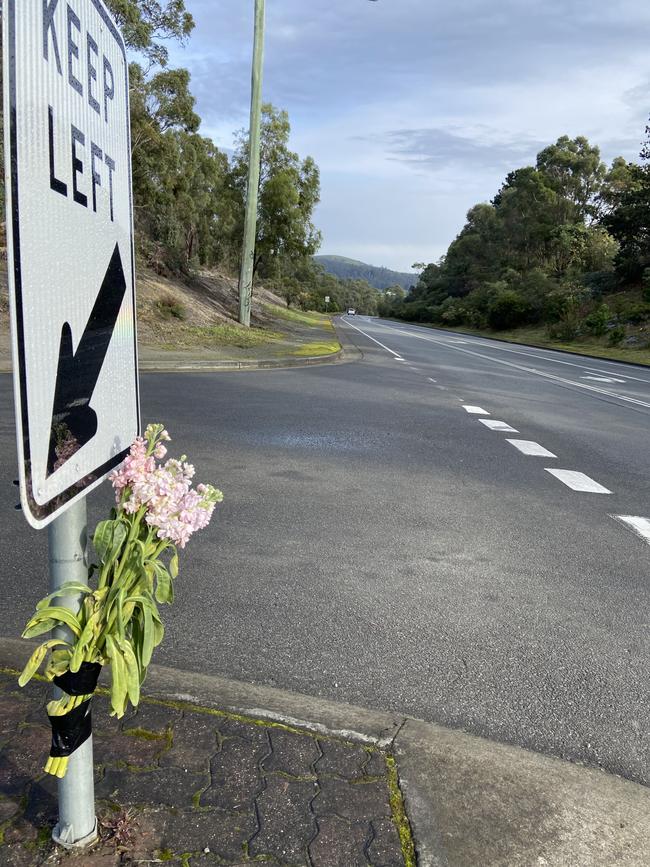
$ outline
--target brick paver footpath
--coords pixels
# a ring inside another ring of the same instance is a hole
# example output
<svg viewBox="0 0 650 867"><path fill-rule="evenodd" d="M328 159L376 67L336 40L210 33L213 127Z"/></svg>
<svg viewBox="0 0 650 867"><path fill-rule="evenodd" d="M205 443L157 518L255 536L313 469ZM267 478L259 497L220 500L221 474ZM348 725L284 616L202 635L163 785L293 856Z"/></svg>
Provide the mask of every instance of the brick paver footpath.
<svg viewBox="0 0 650 867"><path fill-rule="evenodd" d="M97 865L162 864L197 867L262 863L316 867L399 867L412 862L410 836L391 758L377 749L188 705L144 700L139 708L118 721L109 717L107 700L102 694L95 698L93 711L97 809L102 839L87 853L70 853L53 845L49 836L56 819L56 782L42 771L50 743L46 714L47 686L36 682L21 690L14 674L0 673L0 865L26 867L44 864Z"/></svg>

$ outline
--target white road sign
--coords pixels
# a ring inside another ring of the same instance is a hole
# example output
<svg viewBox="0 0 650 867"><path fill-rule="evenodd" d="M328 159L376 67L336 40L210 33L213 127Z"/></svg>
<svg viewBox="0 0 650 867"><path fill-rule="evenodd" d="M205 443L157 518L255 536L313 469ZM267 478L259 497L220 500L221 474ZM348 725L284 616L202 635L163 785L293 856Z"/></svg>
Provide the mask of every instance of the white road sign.
<svg viewBox="0 0 650 867"><path fill-rule="evenodd" d="M101 0L6 0L3 4L6 196L7 200L7 242L12 320L13 361L22 505L30 525L43 527L74 500L96 485L120 462L139 429L139 402L137 378L128 80L128 63L122 38Z"/></svg>

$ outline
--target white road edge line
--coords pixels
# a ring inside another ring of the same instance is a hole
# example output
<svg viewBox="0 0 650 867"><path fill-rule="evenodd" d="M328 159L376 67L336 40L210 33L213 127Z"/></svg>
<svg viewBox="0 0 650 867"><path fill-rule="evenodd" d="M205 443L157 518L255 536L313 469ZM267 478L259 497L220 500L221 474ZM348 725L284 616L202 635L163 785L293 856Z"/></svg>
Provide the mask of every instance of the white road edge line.
<svg viewBox="0 0 650 867"><path fill-rule="evenodd" d="M379 325L387 330L392 331L447 347L455 351L481 358L522 371L543 377L553 381L583 389L639 406L650 408L650 403L642 400L626 396L612 391L565 378L539 370L460 347L442 340L406 331L398 328Z"/></svg>
<svg viewBox="0 0 650 867"><path fill-rule="evenodd" d="M611 494L611 491L598 483L582 472L570 470L550 468L543 469L558 479L574 491L607 494Z"/></svg>
<svg viewBox="0 0 650 867"><path fill-rule="evenodd" d="M345 321L345 324L361 333L369 339L376 343L392 355L399 360L404 360L399 353L395 352L391 349L379 341L369 335L361 329L347 321Z"/></svg>
<svg viewBox="0 0 650 867"><path fill-rule="evenodd" d="M616 515L609 515L616 521L623 524L650 545L650 519L638 516Z"/></svg>
<svg viewBox="0 0 650 867"><path fill-rule="evenodd" d="M468 405L463 406L467 413L471 414L484 415L488 416L491 414L478 406Z"/></svg>
<svg viewBox="0 0 650 867"><path fill-rule="evenodd" d="M557 458L557 455L556 455L539 444L533 441L514 439L507 439L506 441L515 447L522 453L529 456L535 456L551 458Z"/></svg>
<svg viewBox="0 0 650 867"><path fill-rule="evenodd" d="M580 368L586 371L590 371L602 374L606 376L615 372L590 367L587 363L572 362L560 359L547 355L535 355L529 350L535 350L553 354L558 351L550 348L546 349L539 347L529 347L527 351L501 345L492 342L488 347L491 349L523 355L528 357L547 361L558 364ZM485 345L491 338L477 339L473 339L469 338L467 342L478 346ZM646 383L650 383L650 379L646 379L634 376L628 373L624 373L626 380L633 380ZM604 359L597 359L598 363L605 365L610 365L615 366L617 362ZM390 331L392 326L382 325ZM595 360L588 356L584 356L588 360ZM418 326L410 326L415 329ZM392 330L397 330L393 326Z"/></svg>
<svg viewBox="0 0 650 867"><path fill-rule="evenodd" d="M520 432L505 422L492 419L488 419L480 418L479 421L491 430L502 432L517 433Z"/></svg>

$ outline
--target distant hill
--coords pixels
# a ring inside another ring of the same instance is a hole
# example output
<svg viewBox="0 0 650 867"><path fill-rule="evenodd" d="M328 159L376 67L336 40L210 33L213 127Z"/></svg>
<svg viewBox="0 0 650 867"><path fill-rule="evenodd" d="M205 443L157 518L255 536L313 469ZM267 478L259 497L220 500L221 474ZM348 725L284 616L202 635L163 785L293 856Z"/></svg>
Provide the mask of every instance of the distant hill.
<svg viewBox="0 0 650 867"><path fill-rule="evenodd" d="M329 255L318 255L314 257L316 262L323 266L325 271L341 279L363 279L379 290L383 290L391 286L399 285L407 290L417 283L417 274L398 272L382 267L375 266L345 257Z"/></svg>

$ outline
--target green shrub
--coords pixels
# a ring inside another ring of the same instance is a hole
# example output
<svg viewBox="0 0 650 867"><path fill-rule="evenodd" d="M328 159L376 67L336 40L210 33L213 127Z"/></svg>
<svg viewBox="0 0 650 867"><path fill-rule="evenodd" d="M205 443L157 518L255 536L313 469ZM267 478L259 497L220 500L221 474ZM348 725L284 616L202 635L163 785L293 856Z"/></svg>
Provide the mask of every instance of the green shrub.
<svg viewBox="0 0 650 867"><path fill-rule="evenodd" d="M441 312L440 317L443 323L450 326L461 325L465 320L466 310L460 299L450 297L445 300L440 307Z"/></svg>
<svg viewBox="0 0 650 867"><path fill-rule="evenodd" d="M554 340L559 340L565 342L571 342L579 335L580 331L576 320L572 317L565 317L559 321L549 324L547 329L549 337Z"/></svg>
<svg viewBox="0 0 650 867"><path fill-rule="evenodd" d="M615 292L620 288L620 281L615 272L609 271L597 271L586 273L582 275L582 282L590 291L594 298L599 298L603 295Z"/></svg>
<svg viewBox="0 0 650 867"><path fill-rule="evenodd" d="M166 295L157 300L156 304L156 308L163 317L168 319L175 318L181 320L185 320L186 316L186 312L184 306L171 295Z"/></svg>
<svg viewBox="0 0 650 867"><path fill-rule="evenodd" d="M606 334L608 329L608 324L612 318L612 314L610 308L606 304L602 304L585 318L584 323L586 329L595 336L602 336Z"/></svg>
<svg viewBox="0 0 650 867"><path fill-rule="evenodd" d="M617 346L622 342L626 335L626 328L622 325L617 325L609 331L608 337L608 341L611 346Z"/></svg>
<svg viewBox="0 0 650 867"><path fill-rule="evenodd" d="M619 312L619 318L623 321L634 324L638 324L648 321L650 318L650 304L640 303L632 304L622 305Z"/></svg>
<svg viewBox="0 0 650 867"><path fill-rule="evenodd" d="M487 318L490 328L497 330L503 330L516 327L526 323L529 311L529 305L519 293L512 290L502 290L489 302Z"/></svg>

